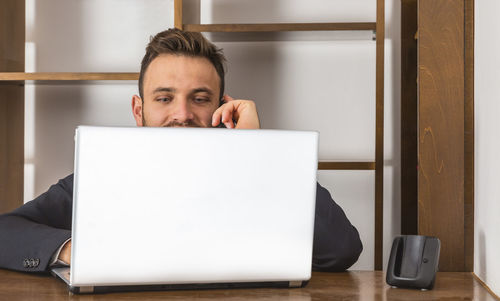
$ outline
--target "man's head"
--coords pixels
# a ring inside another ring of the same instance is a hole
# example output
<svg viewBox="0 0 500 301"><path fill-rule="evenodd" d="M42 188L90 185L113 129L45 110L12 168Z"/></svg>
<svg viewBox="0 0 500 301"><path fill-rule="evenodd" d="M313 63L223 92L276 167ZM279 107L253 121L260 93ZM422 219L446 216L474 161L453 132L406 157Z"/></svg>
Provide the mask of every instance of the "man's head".
<svg viewBox="0 0 500 301"><path fill-rule="evenodd" d="M218 107L224 92L224 65L225 59L222 51L203 37L200 33L186 32L176 29L170 29L159 33L152 38L146 49L146 53L142 61L139 82L139 96L135 95L132 101L132 106L134 117L138 126L189 126L210 127L212 114Z"/></svg>

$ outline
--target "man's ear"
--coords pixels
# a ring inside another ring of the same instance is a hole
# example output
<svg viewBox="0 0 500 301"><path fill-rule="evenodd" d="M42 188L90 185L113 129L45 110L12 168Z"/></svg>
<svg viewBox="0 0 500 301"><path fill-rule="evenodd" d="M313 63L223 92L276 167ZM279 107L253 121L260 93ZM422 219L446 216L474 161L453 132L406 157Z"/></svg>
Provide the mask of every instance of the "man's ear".
<svg viewBox="0 0 500 301"><path fill-rule="evenodd" d="M143 123L143 118L142 114L143 114L142 100L138 95L134 95L132 99L132 112L137 126L144 126Z"/></svg>

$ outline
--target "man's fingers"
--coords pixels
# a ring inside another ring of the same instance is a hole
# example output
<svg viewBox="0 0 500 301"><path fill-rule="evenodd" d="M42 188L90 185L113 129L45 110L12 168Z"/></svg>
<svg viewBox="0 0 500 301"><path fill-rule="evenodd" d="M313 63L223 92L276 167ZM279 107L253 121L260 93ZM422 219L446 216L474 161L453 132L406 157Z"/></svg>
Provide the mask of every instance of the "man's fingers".
<svg viewBox="0 0 500 301"><path fill-rule="evenodd" d="M231 105L225 104L222 113L222 121L225 125L228 128L232 128L234 127L233 120L233 106Z"/></svg>
<svg viewBox="0 0 500 301"><path fill-rule="evenodd" d="M219 125L221 120L221 113L222 107L220 107L213 113L212 120L212 126L215 127Z"/></svg>
<svg viewBox="0 0 500 301"><path fill-rule="evenodd" d="M212 120L212 126L214 127L218 126L221 122L224 123L227 128L234 128L233 118L234 114L234 106L235 105L226 103L220 107L213 113Z"/></svg>
<svg viewBox="0 0 500 301"><path fill-rule="evenodd" d="M67 264L70 264L71 260L71 240L67 241L62 248L58 258L60 260Z"/></svg>
<svg viewBox="0 0 500 301"><path fill-rule="evenodd" d="M216 126L223 122L227 128L254 129L260 129L260 124L257 111L256 106L254 102L249 100L236 100L229 96L225 94L224 99L225 103L216 110L213 115L212 122L212 126Z"/></svg>

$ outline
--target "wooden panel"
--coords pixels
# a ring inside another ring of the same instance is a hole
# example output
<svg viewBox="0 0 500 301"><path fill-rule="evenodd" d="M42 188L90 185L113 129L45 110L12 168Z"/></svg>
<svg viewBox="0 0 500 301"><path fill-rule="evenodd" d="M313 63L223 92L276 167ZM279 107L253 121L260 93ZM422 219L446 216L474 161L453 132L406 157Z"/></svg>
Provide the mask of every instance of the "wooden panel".
<svg viewBox="0 0 500 301"><path fill-rule="evenodd" d="M0 213L9 211L19 206L23 203L24 147L24 87L18 82L13 82L0 85ZM24 71L25 14L25 1L11 0L4 0L0 6L0 71Z"/></svg>
<svg viewBox="0 0 500 301"><path fill-rule="evenodd" d="M465 105L464 109L465 119L465 128L464 137L465 141L464 148L465 153L464 172L464 181L465 185L464 202L465 244L465 271L473 271L474 255L474 0L465 0L465 92Z"/></svg>
<svg viewBox="0 0 500 301"><path fill-rule="evenodd" d="M464 271L464 111L464 2L453 0L420 0L418 17L419 31L418 61L419 95L419 169L418 184L419 234L439 237L442 243L440 262L440 271Z"/></svg>
<svg viewBox="0 0 500 301"><path fill-rule="evenodd" d="M248 300L351 300L406 300L410 301L433 300L471 300L494 301L495 299L471 273L437 273L435 288L429 291L422 291L414 289L392 289L385 282L384 273L380 271L359 271L339 273L327 273L313 272L310 282L303 288L293 288L289 289L277 288L224 289L188 290L146 292L137 292L85 295L68 295L67 287L63 282L52 277L16 272L5 270L0 270L0 286L1 296L6 300L35 300L39 301L78 300L129 300L239 300L243 301Z"/></svg>
<svg viewBox="0 0 500 301"><path fill-rule="evenodd" d="M347 30L376 30L376 23L366 22L368 23L285 23L263 24L184 24L184 30L198 32L268 32L291 31L324 31Z"/></svg>
<svg viewBox="0 0 500 301"><path fill-rule="evenodd" d="M376 126L375 159L376 163L375 176L375 247L374 258L376 270L382 270L383 258L383 179L384 175L383 171L384 167L384 58L385 28L385 9L384 0L377 0L376 57Z"/></svg>
<svg viewBox="0 0 500 301"><path fill-rule="evenodd" d="M25 6L24 1L14 0L2 0L0 7L0 72L5 71L24 71L24 59L25 27L24 23L25 17Z"/></svg>
<svg viewBox="0 0 500 301"><path fill-rule="evenodd" d="M21 85L10 84L8 85L0 85L0 182L0 213L4 213L18 207L23 204L24 174L24 87Z"/></svg>
<svg viewBox="0 0 500 301"><path fill-rule="evenodd" d="M53 72L39 72L35 73L13 72L0 72L0 81L8 81L31 80L61 81L90 80L138 80L139 77L139 73L87 73Z"/></svg>
<svg viewBox="0 0 500 301"><path fill-rule="evenodd" d="M375 162L319 162L318 165L318 169L321 170L374 170L375 168Z"/></svg>
<svg viewBox="0 0 500 301"><path fill-rule="evenodd" d="M174 0L174 24L175 28L177 28L181 30L183 30L183 0Z"/></svg>
<svg viewBox="0 0 500 301"><path fill-rule="evenodd" d="M416 36L417 30L417 0L402 0L401 3L401 234L406 235L414 235L418 233L417 225L418 227L417 176L417 167L418 163L417 156L418 142L417 121L417 42Z"/></svg>

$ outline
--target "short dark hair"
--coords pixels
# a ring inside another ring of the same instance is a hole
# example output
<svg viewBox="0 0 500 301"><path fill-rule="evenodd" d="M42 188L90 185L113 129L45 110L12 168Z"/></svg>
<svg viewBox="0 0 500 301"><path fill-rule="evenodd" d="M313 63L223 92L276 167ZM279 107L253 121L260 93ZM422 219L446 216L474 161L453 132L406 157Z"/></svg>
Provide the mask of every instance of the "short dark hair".
<svg viewBox="0 0 500 301"><path fill-rule="evenodd" d="M214 44L208 41L201 33L195 32L182 31L176 28L172 28L161 32L152 37L146 48L146 53L141 63L141 67L138 85L140 97L144 100L143 82L146 70L152 61L161 54L172 54L207 58L213 64L220 79L220 90L219 101L224 94L224 81L225 71L224 64L226 61L221 48L217 48Z"/></svg>

